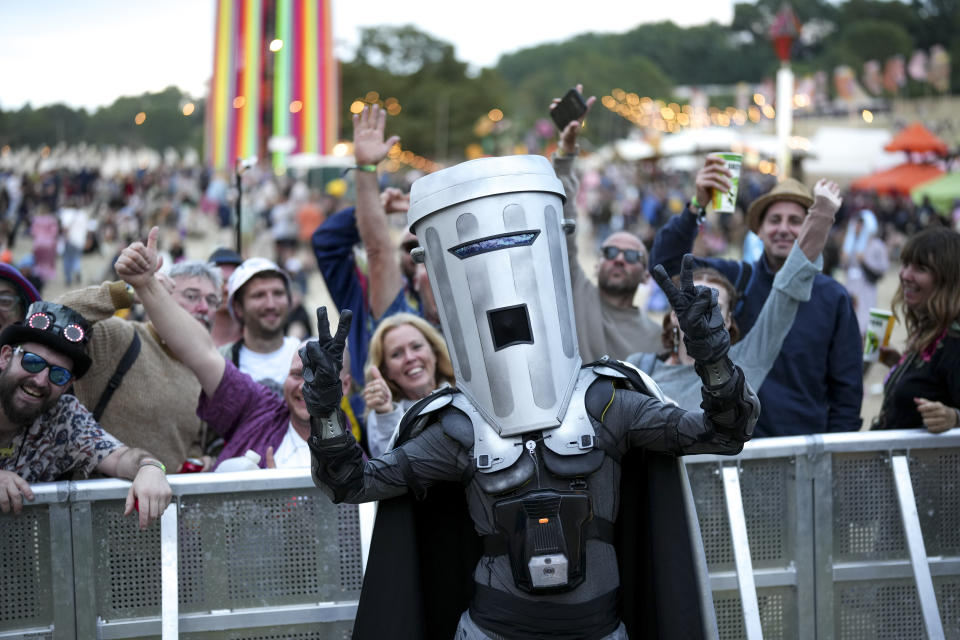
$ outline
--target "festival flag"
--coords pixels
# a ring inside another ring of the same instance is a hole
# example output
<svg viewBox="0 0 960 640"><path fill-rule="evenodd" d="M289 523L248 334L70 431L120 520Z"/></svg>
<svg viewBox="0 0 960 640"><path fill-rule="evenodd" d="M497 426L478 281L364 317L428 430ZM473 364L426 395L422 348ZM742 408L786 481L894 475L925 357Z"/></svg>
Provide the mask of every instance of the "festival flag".
<svg viewBox="0 0 960 640"><path fill-rule="evenodd" d="M876 60L870 60L864 63L864 68L862 80L865 87L869 93L875 96L882 94L883 90L883 86L880 63Z"/></svg>
<svg viewBox="0 0 960 640"><path fill-rule="evenodd" d="M945 93L949 91L950 87L950 54L940 45L934 45L930 50L928 80L938 92Z"/></svg>
<svg viewBox="0 0 960 640"><path fill-rule="evenodd" d="M885 65L883 81L884 89L889 93L897 95L906 82L906 76L903 56L899 55L895 55L887 60Z"/></svg>
<svg viewBox="0 0 960 640"><path fill-rule="evenodd" d="M917 50L912 55L907 66L907 71L912 79L923 82L927 80L927 57L925 52L921 50Z"/></svg>

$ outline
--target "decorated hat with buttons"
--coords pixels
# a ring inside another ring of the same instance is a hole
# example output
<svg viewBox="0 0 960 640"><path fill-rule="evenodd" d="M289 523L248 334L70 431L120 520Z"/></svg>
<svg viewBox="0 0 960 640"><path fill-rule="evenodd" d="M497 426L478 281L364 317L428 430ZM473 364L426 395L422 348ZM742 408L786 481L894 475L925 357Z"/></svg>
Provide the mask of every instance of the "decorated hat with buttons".
<svg viewBox="0 0 960 640"><path fill-rule="evenodd" d="M23 321L7 326L0 334L0 345L18 345L30 342L42 344L67 356L73 361L73 376L78 379L84 375L92 364L86 348L91 330L90 324L81 314L66 306L46 301L38 301L30 305Z"/></svg>

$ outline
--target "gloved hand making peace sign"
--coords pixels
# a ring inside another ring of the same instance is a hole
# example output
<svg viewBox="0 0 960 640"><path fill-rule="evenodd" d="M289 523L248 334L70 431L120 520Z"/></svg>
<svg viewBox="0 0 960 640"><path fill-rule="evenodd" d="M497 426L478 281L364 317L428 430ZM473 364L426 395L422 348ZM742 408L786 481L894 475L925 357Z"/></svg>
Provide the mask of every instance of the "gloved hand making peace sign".
<svg viewBox="0 0 960 640"><path fill-rule="evenodd" d="M688 354L701 364L715 363L727 355L730 345L730 337L717 302L718 294L716 290L703 286L694 286L693 281L694 259L692 255L688 254L683 257L680 279L680 289L676 287L661 264L657 265L651 273L663 291L675 312L679 326L684 335L684 341Z"/></svg>
<svg viewBox="0 0 960 640"><path fill-rule="evenodd" d="M302 393L309 413L315 418L325 418L338 409L342 396L342 390L340 378L344 349L352 318L352 312L346 308L341 312L336 334L331 336L326 307L318 307L317 314L318 340L312 340L300 348L299 352L303 365L303 378Z"/></svg>

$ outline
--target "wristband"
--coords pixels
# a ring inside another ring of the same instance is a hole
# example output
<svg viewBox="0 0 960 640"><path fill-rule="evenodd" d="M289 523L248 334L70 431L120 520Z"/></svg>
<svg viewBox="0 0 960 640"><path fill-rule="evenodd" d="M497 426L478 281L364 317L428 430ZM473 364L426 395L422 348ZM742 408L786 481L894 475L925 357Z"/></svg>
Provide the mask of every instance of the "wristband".
<svg viewBox="0 0 960 640"><path fill-rule="evenodd" d="M377 165L373 164L366 164L364 165L357 165L343 169L340 176L346 176L351 170L355 170L363 172L372 173L377 173Z"/></svg>
<svg viewBox="0 0 960 640"><path fill-rule="evenodd" d="M166 468L164 464L160 461L156 459L152 458L144 458L140 460L139 465L138 465L141 469L146 466L154 466L158 468L166 475Z"/></svg>
<svg viewBox="0 0 960 640"><path fill-rule="evenodd" d="M690 202L690 206L697 210L702 211L702 207L699 202L695 194L691 199Z"/></svg>

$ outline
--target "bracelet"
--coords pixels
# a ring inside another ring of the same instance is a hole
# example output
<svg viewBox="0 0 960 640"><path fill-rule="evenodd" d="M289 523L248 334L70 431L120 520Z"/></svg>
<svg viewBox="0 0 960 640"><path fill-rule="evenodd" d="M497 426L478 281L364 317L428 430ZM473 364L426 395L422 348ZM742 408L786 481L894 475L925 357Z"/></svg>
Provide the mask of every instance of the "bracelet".
<svg viewBox="0 0 960 640"><path fill-rule="evenodd" d="M343 169L340 175L343 177L347 175L350 171L355 170L363 172L372 173L377 173L377 165L373 164L366 164L364 165L357 165L349 167Z"/></svg>
<svg viewBox="0 0 960 640"><path fill-rule="evenodd" d="M139 465L138 465L141 469L146 466L154 466L158 468L166 475L166 468L164 464L160 461L156 459L152 458L144 458L140 460Z"/></svg>

